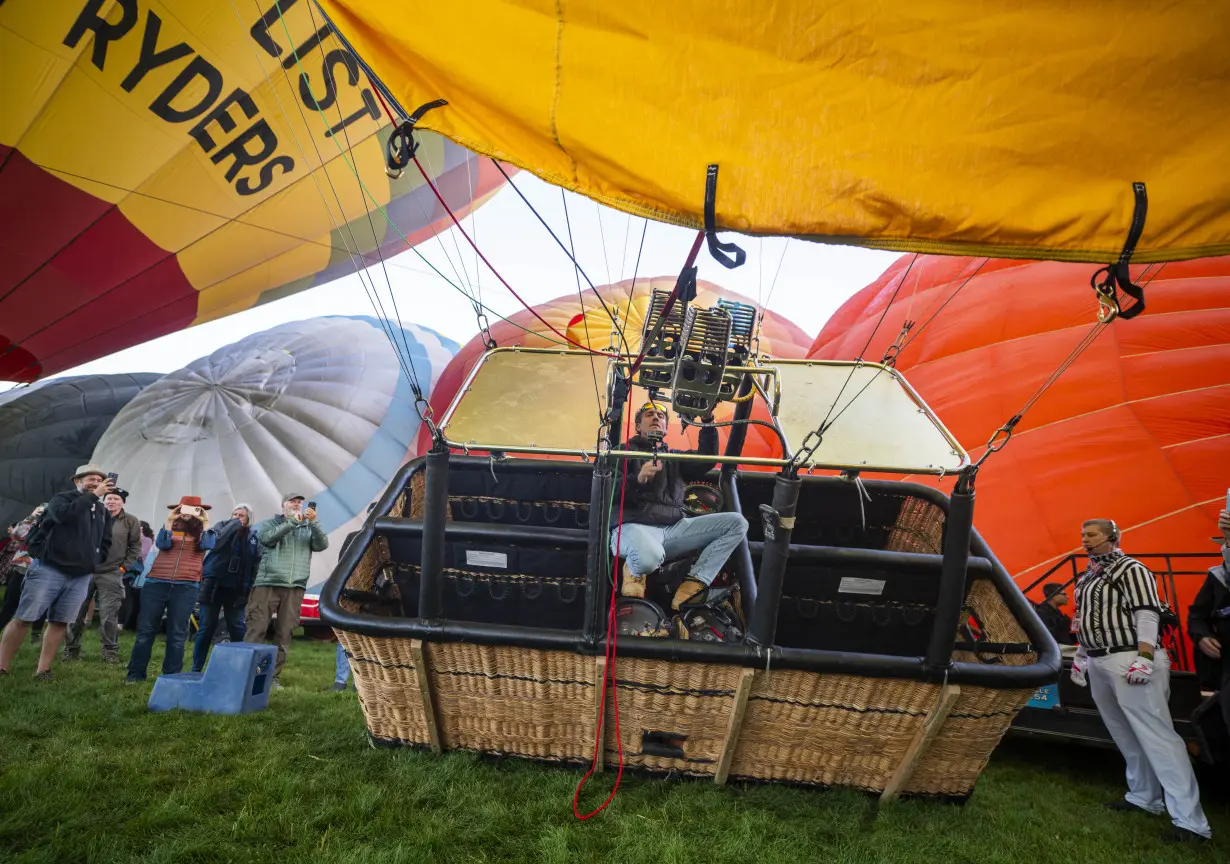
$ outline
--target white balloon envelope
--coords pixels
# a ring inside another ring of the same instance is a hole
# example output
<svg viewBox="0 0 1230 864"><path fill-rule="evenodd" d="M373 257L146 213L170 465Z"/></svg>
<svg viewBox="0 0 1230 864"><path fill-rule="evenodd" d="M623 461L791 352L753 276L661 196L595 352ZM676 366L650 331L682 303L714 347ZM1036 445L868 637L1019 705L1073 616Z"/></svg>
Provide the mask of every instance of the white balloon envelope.
<svg viewBox="0 0 1230 864"><path fill-rule="evenodd" d="M279 514L282 496L295 492L317 502L318 516L331 541L329 550L313 559L312 586L324 580L333 566L346 533L355 528L413 450L420 423L407 371L416 376L425 396L460 346L429 329L362 317L323 317L285 324L242 339L163 377L132 400L115 418L94 450L94 459L120 475L119 485L130 493L126 509L158 528L170 506L186 495L198 495L212 507L212 521L226 519L236 503L250 504L257 522ZM383 328L390 327L397 352Z"/></svg>

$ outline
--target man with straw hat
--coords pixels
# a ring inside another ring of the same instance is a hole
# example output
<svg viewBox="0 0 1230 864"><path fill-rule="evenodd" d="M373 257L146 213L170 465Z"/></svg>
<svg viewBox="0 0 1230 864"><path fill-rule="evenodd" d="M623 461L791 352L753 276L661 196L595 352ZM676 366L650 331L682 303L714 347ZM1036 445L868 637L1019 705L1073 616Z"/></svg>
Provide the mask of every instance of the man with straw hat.
<svg viewBox="0 0 1230 864"><path fill-rule="evenodd" d="M116 487L101 467L87 464L79 467L71 479L74 488L51 497L44 514L29 534L27 543L33 560L24 580L20 604L15 617L6 627L0 639L0 676L7 675L11 663L33 622L46 615L48 623L42 645L35 678L43 682L53 680L51 665L65 637L68 622L75 619L87 595L91 577L97 565L108 553L112 540L111 517L102 500Z"/></svg>

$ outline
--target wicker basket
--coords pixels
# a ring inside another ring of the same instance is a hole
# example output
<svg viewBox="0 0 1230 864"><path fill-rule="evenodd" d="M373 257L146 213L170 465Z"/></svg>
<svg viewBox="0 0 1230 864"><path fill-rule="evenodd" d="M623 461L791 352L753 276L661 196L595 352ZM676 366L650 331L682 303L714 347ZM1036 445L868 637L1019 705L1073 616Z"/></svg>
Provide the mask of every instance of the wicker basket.
<svg viewBox="0 0 1230 864"><path fill-rule="evenodd" d="M446 750L457 749L580 765L592 760L596 744L606 761L613 761L621 743L625 764L638 769L728 780L768 780L819 786L847 786L886 794L967 796L1014 716L1033 694L1033 689L994 689L784 669L751 669L744 666L620 657L615 668L620 742L610 701L600 736L597 729L599 696L605 660L585 654L523 647L376 637L341 631L337 634L349 657L370 737L381 743ZM897 551L935 553L941 550L945 513L934 503L907 495L888 535L887 547ZM993 582L979 578L971 585L966 604L989 643L1024 643L1027 637ZM393 567L387 541L377 536L348 575L346 588L369 593L378 574ZM394 502L389 514L421 519L425 472L417 470ZM1027 666L1037 660L1033 653L993 655L956 652L954 660ZM350 612L369 612L343 593L341 605Z"/></svg>

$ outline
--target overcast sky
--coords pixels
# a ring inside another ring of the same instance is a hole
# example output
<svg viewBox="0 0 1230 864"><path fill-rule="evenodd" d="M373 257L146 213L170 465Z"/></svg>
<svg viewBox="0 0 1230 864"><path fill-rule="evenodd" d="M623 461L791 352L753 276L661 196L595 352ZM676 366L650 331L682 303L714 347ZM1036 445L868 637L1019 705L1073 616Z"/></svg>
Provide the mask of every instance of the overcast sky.
<svg viewBox="0 0 1230 864"><path fill-rule="evenodd" d="M749 252L745 266L727 271L702 251L699 277L739 292L787 317L814 336L842 302L885 270L897 253L775 239L742 238L730 235ZM333 314L379 314L358 276L352 275L321 287L112 354L63 373L170 372L243 337L286 322ZM513 190L505 187L464 223L486 256L528 304L540 303L577 290L572 264ZM388 279L378 266L369 270L387 317L394 317L389 284L402 321L426 326L463 344L478 331L471 303L437 276L411 250L388 260ZM632 277L645 222L570 193L565 194L578 260L596 286ZM474 252L454 229L418 247L421 252L451 278L455 271L491 307L506 316L522 307L485 267L477 267ZM676 275L695 235L691 230L649 222L639 268L639 276ZM522 172L513 180L566 243L565 209L560 190Z"/></svg>

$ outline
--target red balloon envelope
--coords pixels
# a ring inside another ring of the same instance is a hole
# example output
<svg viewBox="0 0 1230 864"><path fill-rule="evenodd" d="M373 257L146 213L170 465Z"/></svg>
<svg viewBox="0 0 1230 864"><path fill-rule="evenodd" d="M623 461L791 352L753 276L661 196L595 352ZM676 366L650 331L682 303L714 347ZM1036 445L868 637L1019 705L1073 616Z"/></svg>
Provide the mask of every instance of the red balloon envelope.
<svg viewBox="0 0 1230 864"><path fill-rule="evenodd" d="M1111 324L1030 410L1003 451L989 458L977 478L975 524L1019 583L1028 584L1069 553L1079 552L1079 527L1086 518L1112 518L1122 527L1126 552L1216 552L1212 537L1230 479L1230 257L1133 268L1133 275L1146 283L1147 308L1139 317ZM1091 328L1097 312L1089 265L918 256L906 256L842 307L819 334L809 356L822 359L881 359L908 319L918 321L896 365L975 459L995 430L1016 413ZM1178 606L1183 618L1200 579L1179 584Z"/></svg>

